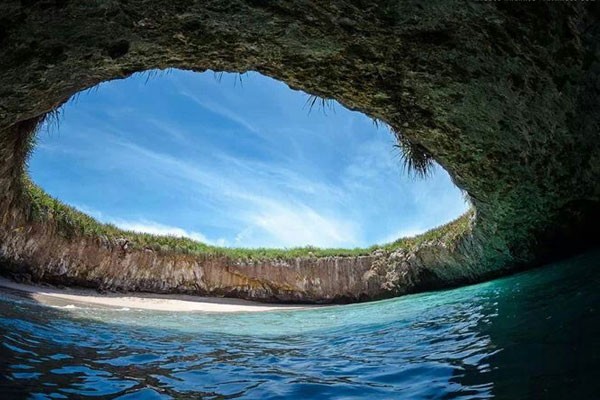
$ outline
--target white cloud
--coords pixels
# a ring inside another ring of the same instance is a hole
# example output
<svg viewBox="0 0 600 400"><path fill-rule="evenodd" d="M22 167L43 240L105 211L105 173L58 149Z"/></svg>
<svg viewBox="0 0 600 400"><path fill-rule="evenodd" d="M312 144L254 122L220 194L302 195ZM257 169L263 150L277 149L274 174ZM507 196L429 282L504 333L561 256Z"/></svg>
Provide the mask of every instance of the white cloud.
<svg viewBox="0 0 600 400"><path fill-rule="evenodd" d="M151 220L129 220L101 214L83 207L79 208L103 221L112 223L124 229L161 235L183 236L206 243L224 246L261 247L290 247L312 245L323 247L351 247L371 245L372 241L365 238L368 230L375 226L384 227L383 222L378 220L382 207L392 207L395 200L381 195L387 184L381 180L400 179L397 171L391 172L390 158L381 156L381 151L390 150L382 145L367 145L349 159L348 167L340 172L340 183L331 184L322 179L311 179L302 173L302 169L292 170L285 164L271 164L261 161L236 159L224 153L213 154L197 159L187 160L147 148L118 137L111 137L116 160L126 161L127 171L155 182L160 182L172 192L197 199L205 210L209 207L211 212L198 214L204 224L219 226L231 232L226 239L212 239L197 230L161 224ZM411 203L418 203L420 209L405 209L404 226L397 230L389 224L378 243L387 243L402 237L417 235L460 214L464 206L454 195L439 188L443 183L443 176L437 174L426 181L416 182L406 187L402 197L397 200L398 207L412 207ZM362 202L362 214L355 209ZM371 175L379 172L382 176L377 179ZM191 227L197 226L192 222L194 217L190 216ZM119 147L125 151L126 157L122 155Z"/></svg>
<svg viewBox="0 0 600 400"><path fill-rule="evenodd" d="M203 233L144 219L130 220L109 217L101 212L82 205L75 205L76 208L106 223L110 223L124 230L159 235L166 235L189 238L204 243L224 247L232 245L246 247L262 247L266 246L281 247L293 247L311 245L317 245L321 247L333 247L354 246L358 244L358 227L345 220L320 214L314 210L304 205L281 204L267 199L253 198L253 203L256 208L253 212L244 213L239 219L248 225L236 235L233 244L224 238L214 240L209 238Z"/></svg>
<svg viewBox="0 0 600 400"><path fill-rule="evenodd" d="M382 239L378 241L378 243L385 244L390 243L402 238L407 238L416 236L421 234L429 230L428 228L418 227L410 227L408 228L404 228L386 236Z"/></svg>
<svg viewBox="0 0 600 400"><path fill-rule="evenodd" d="M144 120L148 123L152 125L160 131L167 134L170 137L176 141L184 144L189 143L188 138L186 135L187 132L173 124L168 123L149 116L144 116Z"/></svg>
<svg viewBox="0 0 600 400"><path fill-rule="evenodd" d="M311 245L317 245L321 247L333 247L354 246L358 245L359 228L346 219L328 215L324 215L305 205L272 203L263 205L260 210L246 216L247 221L253 228L254 232L258 231L262 237L254 237L255 240L261 242L268 241L271 245L287 247ZM252 241L250 234L243 238Z"/></svg>
<svg viewBox="0 0 600 400"><path fill-rule="evenodd" d="M177 227L158 223L153 221L143 220L132 221L117 219L112 219L109 222L124 230L150 234L168 236L185 237L206 244L220 246L227 246L228 244L227 240L223 238L220 238L216 240L211 240L201 233L196 231L190 231Z"/></svg>
<svg viewBox="0 0 600 400"><path fill-rule="evenodd" d="M168 234L188 237L207 243L253 247L271 246L286 247L313 245L324 247L349 247L369 245L364 239L366 225L377 223L368 216L362 219L353 218L353 205L358 199L373 202L371 206L363 205L364 210L385 205L374 202L382 188L368 185L377 179L368 176L379 171L386 172L386 179L400 179L396 172L390 173L390 159L376 155L387 148L369 145L350 160L348 169L341 171L341 181L338 185L328 184L322 180L312 180L283 165L273 165L258 161L239 161L225 154L211 154L210 158L190 161L152 150L124 140L115 138L115 144L127 150L127 159L132 167L144 169L144 175L163 176L172 191L176 182L181 193L191 194L205 203L212 199L214 206L211 223L219 219L225 225L242 227L230 240L211 241L201 233L145 221L122 221L116 224L123 228L157 234ZM420 234L435 226L441 215L449 220L459 213L457 209L463 205L451 202L452 194L433 190L442 180L437 174L428 181L414 183L408 188L401 201L418 201L424 210L417 223L406 221L410 225L386 235L378 243L390 242L402 237Z"/></svg>
<svg viewBox="0 0 600 400"><path fill-rule="evenodd" d="M254 125L244 118L239 115L239 114L232 111L228 108L222 106L217 103L201 99L185 90L181 90L179 93L183 96L187 97L200 106L205 109L220 116L233 122L243 127L249 131L255 134L260 136L264 136L259 129L257 129Z"/></svg>
<svg viewBox="0 0 600 400"><path fill-rule="evenodd" d="M206 235L196 231L189 231L179 227L162 224L157 222L144 219L136 220L129 220L110 217L99 211L84 205L72 205L77 209L103 222L112 224L124 230L142 233L147 233L157 235L184 237L204 243L219 246L228 246L227 240L223 238L212 240L206 237Z"/></svg>
<svg viewBox="0 0 600 400"><path fill-rule="evenodd" d="M125 229L164 235L184 236L208 243L249 247L266 246L287 247L309 245L342 247L367 246L380 236L386 242L417 234L456 217L465 208L442 174L436 174L425 181L411 182L400 173L401 164L393 147L393 137L384 130L371 136L363 134L372 126L357 115L339 111L345 118L314 118L309 125L301 125L307 121L287 105L288 93L281 94L284 101L262 108L265 96L257 95L243 101L219 88L212 96L205 96L185 79L172 89L205 109L237 125L234 130L227 124L227 134L218 139L222 121L215 127L207 123L204 135L195 135L204 125L168 119L177 115L143 112L138 109L115 113L71 129L71 135L78 138L80 147L72 147L73 154L66 154L86 168L102 175L93 189L101 194L108 182L106 172L115 173L118 182L136 183L131 188L142 188L144 194L134 201L127 195L101 206L86 198L105 213L78 207L102 221L113 223ZM226 142L244 130L253 133L233 143ZM268 119L283 116L289 120L270 127ZM176 215L179 226L164 225L158 222L172 223L164 215ZM160 191L160 201L151 202L152 191ZM48 146L38 148L48 153L61 149ZM141 123L148 123L150 128L138 135L133 134L144 127ZM135 111L136 121L122 120ZM253 115L244 111L256 109Z"/></svg>
<svg viewBox="0 0 600 400"><path fill-rule="evenodd" d="M199 232L187 231L181 228L157 223L152 221L142 220L137 221L117 220L119 219L110 221L115 225L124 230L159 235L166 235L182 237L187 237L200 242L206 243L210 242L206 236Z"/></svg>
<svg viewBox="0 0 600 400"><path fill-rule="evenodd" d="M357 228L344 220L330 215L323 211L317 212L311 207L298 200L295 195L304 193L313 197L317 195L328 202L335 204L343 195L338 188L319 182L310 181L293 171L282 168L270 170L268 165L256 162L249 163L247 169L237 168L221 169L212 165L200 165L149 150L129 142L119 141L119 145L128 148L130 160L133 152L141 158L146 158L154 171L158 174L167 174L172 181L189 181L184 190L196 193L199 198L218 197L224 210L232 220L237 220L240 226L254 228L251 232L239 233L236 242L240 242L242 237L246 237L253 246L261 246L258 242L266 237L272 245L293 246L312 244L321 246L340 245L357 245ZM141 166L145 163L141 160L132 165ZM231 166L236 164L229 159L225 158ZM236 209L236 214L226 211Z"/></svg>

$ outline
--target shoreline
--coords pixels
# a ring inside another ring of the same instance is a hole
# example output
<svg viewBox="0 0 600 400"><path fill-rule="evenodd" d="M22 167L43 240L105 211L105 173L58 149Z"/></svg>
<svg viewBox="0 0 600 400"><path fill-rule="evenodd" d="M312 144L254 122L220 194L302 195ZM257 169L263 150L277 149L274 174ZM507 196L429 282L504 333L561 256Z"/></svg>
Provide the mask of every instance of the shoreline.
<svg viewBox="0 0 600 400"><path fill-rule="evenodd" d="M6 289L24 294L43 305L52 305L57 301L61 303L77 303L89 305L103 306L109 308L126 308L159 311L182 312L204 312L221 313L244 312L258 312L292 310L296 310L321 307L317 305L302 305L268 304L233 298L224 298L206 297L178 294L162 294L138 293L134 295L124 294L98 294L94 289L74 288L68 288L62 289L15 282L0 276L0 290Z"/></svg>

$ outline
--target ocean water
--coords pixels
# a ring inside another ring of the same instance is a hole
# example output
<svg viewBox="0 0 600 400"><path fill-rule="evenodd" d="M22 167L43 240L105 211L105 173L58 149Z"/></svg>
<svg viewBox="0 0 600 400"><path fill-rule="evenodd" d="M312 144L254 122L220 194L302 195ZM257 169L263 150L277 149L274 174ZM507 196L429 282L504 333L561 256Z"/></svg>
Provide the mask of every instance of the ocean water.
<svg viewBox="0 0 600 400"><path fill-rule="evenodd" d="M600 399L600 250L517 275L460 289L414 295L386 301L306 310L230 314L174 313L76 306L48 307L10 293L0 292L0 399L26 398L39 399L93 398L146 399L223 399L238 398L261 399L582 399Z"/></svg>

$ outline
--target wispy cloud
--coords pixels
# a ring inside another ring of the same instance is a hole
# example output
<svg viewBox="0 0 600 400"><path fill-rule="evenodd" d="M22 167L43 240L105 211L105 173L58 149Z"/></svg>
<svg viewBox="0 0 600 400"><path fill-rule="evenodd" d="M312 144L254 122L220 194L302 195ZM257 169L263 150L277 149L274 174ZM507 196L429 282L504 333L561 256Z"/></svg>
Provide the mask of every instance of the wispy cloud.
<svg viewBox="0 0 600 400"><path fill-rule="evenodd" d="M138 154L150 160L156 174L169 174L169 179L177 179L191 182L187 189L196 193L198 197L218 197L222 207L230 213L229 217L244 227L246 234L238 237L238 244L243 236L246 240L244 245L253 247L266 245L287 247L303 245L338 246L354 246L359 244L359 227L340 216L331 214L328 210L317 211L299 199L298 194L307 194L321 196L321 201L337 203L337 197L341 196L340 189L320 182L312 182L301 177L297 173L284 169L266 172L267 166L260 163L251 163L252 168L242 173L236 168L225 171L207 166L202 167L192 162L180 160L166 154L154 152L131 143L119 142L132 153ZM237 210L233 215L230 210Z"/></svg>
<svg viewBox="0 0 600 400"><path fill-rule="evenodd" d="M210 239L201 232L187 230L179 227L168 225L145 219L134 220L130 220L111 217L100 211L86 205L78 204L72 205L77 209L105 223L112 224L124 230L142 233L147 233L157 235L163 235L189 238L204 243L219 246L226 246L229 244L226 239L222 238L214 240Z"/></svg>
<svg viewBox="0 0 600 400"><path fill-rule="evenodd" d="M239 243L242 239L250 246L254 247L268 244L272 246L286 247L312 245L329 247L348 246L355 246L361 241L360 234L360 227L350 220L334 213L318 211L306 204L292 200L288 200L248 194L244 195L239 194L240 198L252 205L248 210L240 213L239 217L247 226L236 239Z"/></svg>
<svg viewBox="0 0 600 400"><path fill-rule="evenodd" d="M203 243L216 245L219 246L227 246L227 241L222 238L216 240L212 240L208 238L203 234L199 232L186 230L179 227L165 225L152 221L144 220L132 221L116 219L112 219L110 222L122 229L130 231L160 235L167 235L181 237L186 237Z"/></svg>
<svg viewBox="0 0 600 400"><path fill-rule="evenodd" d="M200 98L186 90L181 90L179 94L188 98L201 107L226 119L239 125L249 131L259 136L263 136L260 130L256 128L253 124L236 112L207 99Z"/></svg>
<svg viewBox="0 0 600 400"><path fill-rule="evenodd" d="M249 222L264 231L275 245L289 247L294 246L317 245L327 247L335 247L356 246L358 242L358 228L346 220L333 218L329 216L323 216L314 210L307 207L284 208L280 206L274 209L268 209L253 215L249 218Z"/></svg>
<svg viewBox="0 0 600 400"><path fill-rule="evenodd" d="M305 100L303 95L259 79L252 90L227 94L225 88L207 84L206 91L198 90L194 75L173 73L174 81L156 89L161 102L148 102L144 108L134 101L144 102L149 95L141 93L134 85L123 91L116 90L97 104L86 97L102 94L104 86L98 91L82 97L77 105L79 112L67 113L60 135L45 137L32 163L32 174L46 179L41 185L71 204L84 204L103 211L77 207L101 220L131 230L190 237L210 244L252 247L268 246L285 247L312 245L327 247L352 247L392 241L401 236L417 234L453 219L467 208L441 168L426 181L414 181L402 175L398 155L394 153L392 137L384 131L377 131L367 118L339 107L327 117L314 112L310 118L301 106ZM127 112L107 112L97 116L98 104ZM189 112L191 104L202 108L197 115ZM86 190L64 190L79 185ZM291 98L295 107L285 106ZM269 86L259 91L257 86Z"/></svg>

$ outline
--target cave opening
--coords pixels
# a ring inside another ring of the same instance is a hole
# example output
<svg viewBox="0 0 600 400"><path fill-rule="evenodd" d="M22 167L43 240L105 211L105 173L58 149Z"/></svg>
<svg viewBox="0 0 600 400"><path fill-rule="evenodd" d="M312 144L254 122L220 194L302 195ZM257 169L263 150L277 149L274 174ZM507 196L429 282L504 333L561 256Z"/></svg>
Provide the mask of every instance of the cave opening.
<svg viewBox="0 0 600 400"><path fill-rule="evenodd" d="M524 7L511 8L489 3L466 8L407 2L366 9L345 4L239 2L234 5L168 2L101 2L8 2L2 6L0 37L2 103L0 107L0 251L5 274L29 275L41 282L59 282L115 290L186 292L277 301L353 301L378 298L476 282L541 264L598 244L589 233L597 219L598 187L598 113L597 66L593 57L598 39L594 9L581 4L542 5L543 9ZM409 166L422 173L434 158L449 173L455 185L467 193L473 209L462 218L412 239L358 251L311 251L228 251L191 241L170 242L168 238L135 235L112 226L97 224L88 216L53 199L22 176L33 131L45 117L79 91L142 71L172 67L199 72L207 70L257 71L307 93L334 100L390 125ZM524 34L514 37L515 26Z"/></svg>
<svg viewBox="0 0 600 400"><path fill-rule="evenodd" d="M427 167L426 176L410 162L410 149L398 145L398 137L385 123L344 107L337 102L290 89L286 84L255 72L242 74L207 71L202 73L172 69L137 73L126 79L108 81L76 95L41 126L27 167L33 181L49 194L98 220L124 230L157 235L180 236L215 247L270 248L314 247L355 249L393 242L402 237L419 234L457 218L468 210L466 198L437 163Z"/></svg>

